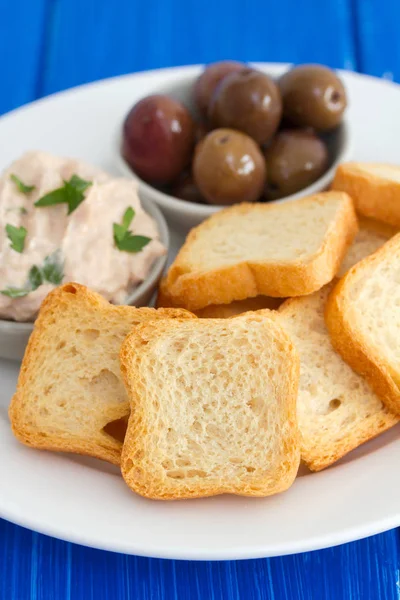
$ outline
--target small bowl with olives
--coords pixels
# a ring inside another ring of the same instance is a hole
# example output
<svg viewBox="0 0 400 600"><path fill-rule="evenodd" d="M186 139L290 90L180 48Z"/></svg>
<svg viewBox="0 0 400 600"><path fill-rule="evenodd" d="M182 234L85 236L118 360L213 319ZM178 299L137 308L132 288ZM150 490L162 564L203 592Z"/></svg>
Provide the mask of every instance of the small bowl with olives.
<svg viewBox="0 0 400 600"><path fill-rule="evenodd" d="M138 179L140 196L152 199L162 210L170 223L182 230L188 230L225 206L243 202L271 202L288 200L327 189L338 163L349 159L350 139L345 113L348 100L344 86L339 76L329 68L321 65L284 66L263 64L249 65L235 61L222 61L203 68L172 69L170 81L157 88L154 84L147 95L136 102L124 118L119 137L118 165L123 174Z"/></svg>

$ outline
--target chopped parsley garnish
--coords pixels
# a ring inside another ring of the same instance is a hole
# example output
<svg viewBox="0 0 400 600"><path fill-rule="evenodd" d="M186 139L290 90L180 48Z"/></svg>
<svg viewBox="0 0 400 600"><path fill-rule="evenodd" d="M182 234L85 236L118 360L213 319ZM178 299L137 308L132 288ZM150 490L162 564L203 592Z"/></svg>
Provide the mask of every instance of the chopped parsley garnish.
<svg viewBox="0 0 400 600"><path fill-rule="evenodd" d="M27 185L22 182L15 174L10 174L10 178L16 185L19 191L24 194L27 195L35 189L35 185Z"/></svg>
<svg viewBox="0 0 400 600"><path fill-rule="evenodd" d="M73 174L69 181L64 180L64 185L46 194L34 203L36 207L45 207L60 204L68 204L68 215L72 213L83 201L85 198L84 193L92 184L92 182L84 180Z"/></svg>
<svg viewBox="0 0 400 600"><path fill-rule="evenodd" d="M113 226L114 241L117 248L121 251L125 251L131 253L136 253L141 251L151 240L151 238L139 235L134 235L128 230L131 224L135 215L134 208L128 207L123 216L122 223L120 224L114 223Z"/></svg>
<svg viewBox="0 0 400 600"><path fill-rule="evenodd" d="M55 285L59 285L62 281L64 276L63 269L63 263L61 257L61 253L59 249L57 251L50 255L45 258L41 271L43 276L44 281Z"/></svg>
<svg viewBox="0 0 400 600"><path fill-rule="evenodd" d="M25 296L39 288L44 283L50 283L55 285L59 285L63 278L63 264L61 258L60 250L58 250L45 258L42 267L38 267L37 265L33 265L29 271L27 281L22 288L9 287L0 291L1 294L12 298L20 298Z"/></svg>
<svg viewBox="0 0 400 600"><path fill-rule="evenodd" d="M25 207L20 206L18 207L14 207L6 208L5 212L7 213L11 212L15 212L19 213L23 215L26 215L28 212Z"/></svg>
<svg viewBox="0 0 400 600"><path fill-rule="evenodd" d="M35 290L43 284L43 275L41 270L35 265L33 265L30 270L28 274L28 280L31 291Z"/></svg>
<svg viewBox="0 0 400 600"><path fill-rule="evenodd" d="M11 243L11 248L17 252L22 253L24 248L25 240L27 233L26 227L16 227L8 223L5 228L8 237Z"/></svg>
<svg viewBox="0 0 400 600"><path fill-rule="evenodd" d="M25 296L32 290L24 288L22 288L8 287L0 292L2 295L7 296L11 298L20 298Z"/></svg>

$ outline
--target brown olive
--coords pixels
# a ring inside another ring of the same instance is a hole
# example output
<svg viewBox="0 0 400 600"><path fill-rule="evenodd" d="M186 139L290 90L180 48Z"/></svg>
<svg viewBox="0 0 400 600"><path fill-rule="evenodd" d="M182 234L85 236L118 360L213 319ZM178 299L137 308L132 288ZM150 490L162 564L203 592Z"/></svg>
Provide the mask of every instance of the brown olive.
<svg viewBox="0 0 400 600"><path fill-rule="evenodd" d="M153 95L144 98L132 107L126 118L123 129L123 138L122 153L126 160L135 172L143 179L155 184L166 184L176 179L189 162L194 145L195 133L194 121L186 107L178 101L165 95Z"/></svg>
<svg viewBox="0 0 400 600"><path fill-rule="evenodd" d="M279 86L282 96L284 116L294 125L314 128L318 131L324 131L332 129L341 123L343 113L347 105L346 92L344 86L334 71L325 66L315 65L301 65L290 70L279 79Z"/></svg>
<svg viewBox="0 0 400 600"><path fill-rule="evenodd" d="M207 135L210 130L208 126L203 122L204 123L196 123L195 130L195 143L199 142Z"/></svg>
<svg viewBox="0 0 400 600"><path fill-rule="evenodd" d="M204 70L195 83L193 90L195 104L200 114L203 118L207 117L208 109L210 101L215 89L225 76L233 72L241 70L245 67L244 63L228 60L209 64Z"/></svg>
<svg viewBox="0 0 400 600"><path fill-rule="evenodd" d="M326 146L322 140L309 130L294 129L280 132L276 135L272 143L265 152L268 176L265 188L265 196L267 200L277 199L295 193L311 184L323 174L328 164L328 154Z"/></svg>
<svg viewBox="0 0 400 600"><path fill-rule="evenodd" d="M273 79L258 71L250 69L243 69L224 78L215 91L210 104L209 113L211 124L215 127L226 127L239 130L247 134L260 144L264 144L270 140L278 128L282 112L282 104L279 90Z"/></svg>
<svg viewBox="0 0 400 600"><path fill-rule="evenodd" d="M204 203L204 199L201 194L197 186L194 181L193 176L187 172L183 172L174 185L171 190L172 195L183 200L196 203Z"/></svg>
<svg viewBox="0 0 400 600"><path fill-rule="evenodd" d="M217 129L209 133L196 147L193 165L193 173L196 184L207 202L211 204L222 205L229 205L242 202L253 202L259 199L265 183L266 171L264 158L257 144L248 136L240 132L229 129Z"/></svg>

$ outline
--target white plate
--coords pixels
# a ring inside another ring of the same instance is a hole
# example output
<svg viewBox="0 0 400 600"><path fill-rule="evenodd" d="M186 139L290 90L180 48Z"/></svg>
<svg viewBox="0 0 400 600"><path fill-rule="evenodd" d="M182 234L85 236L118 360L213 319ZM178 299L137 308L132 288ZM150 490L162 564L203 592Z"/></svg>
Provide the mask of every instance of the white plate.
<svg viewBox="0 0 400 600"><path fill-rule="evenodd" d="M397 473L400 460L399 427L357 450L335 466L318 474L302 474L287 493L266 499L254 499L226 496L182 502L161 502L149 501L135 495L125 486L116 468L97 461L78 457L36 451L24 447L15 441L9 428L7 408L17 377L17 365L3 361L0 365L0 516L27 527L58 537L98 548L150 556L189 559L233 559L270 556L316 549L360 538L400 525L400 480ZM4 167L26 149L38 148L59 154L78 156L112 171L114 163L113 148L116 127L134 100L141 95L141 89L151 78L155 86L181 75L180 70L165 70L119 78L90 85L48 98L0 118L0 167ZM350 98L349 119L354 140L354 157L361 160L399 162L400 121L398 114L400 103L400 88L387 82L348 73L344 76ZM175 236L175 245L179 244L179 237Z"/></svg>

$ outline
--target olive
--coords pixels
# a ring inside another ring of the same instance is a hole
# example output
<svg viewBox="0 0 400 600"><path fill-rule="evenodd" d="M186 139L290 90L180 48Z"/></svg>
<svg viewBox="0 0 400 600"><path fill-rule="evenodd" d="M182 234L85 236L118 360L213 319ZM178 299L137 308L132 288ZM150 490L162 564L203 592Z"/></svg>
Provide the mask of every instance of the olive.
<svg viewBox="0 0 400 600"><path fill-rule="evenodd" d="M204 199L201 194L197 186L194 181L193 176L187 172L183 172L181 175L172 187L171 190L172 195L183 200L196 203L204 203Z"/></svg>
<svg viewBox="0 0 400 600"><path fill-rule="evenodd" d="M266 171L265 162L261 151L252 138L240 132L229 129L216 129L208 134L195 148L193 167L194 181L207 202L211 204L222 205L228 205L243 202L253 202L259 199L265 184Z"/></svg>
<svg viewBox="0 0 400 600"><path fill-rule="evenodd" d="M190 114L185 106L176 100L164 95L153 95L145 98L135 104L127 116L123 128L123 135L122 154L134 171L143 179L154 184L165 184L174 180L189 162L194 144L195 132L195 124Z"/></svg>
<svg viewBox="0 0 400 600"><path fill-rule="evenodd" d="M267 200L277 199L297 192L312 183L321 176L328 166L328 153L325 143L312 132L308 130L293 129L279 132L265 152L268 176L265 188L265 196Z"/></svg>
<svg viewBox="0 0 400 600"><path fill-rule="evenodd" d="M224 77L233 72L241 70L245 67L244 63L228 60L209 64L204 70L195 83L193 91L195 104L200 114L203 118L207 118L208 109L211 97L218 84L221 82Z"/></svg>
<svg viewBox="0 0 400 600"><path fill-rule="evenodd" d="M347 105L346 92L344 86L334 71L325 66L315 65L302 65L293 68L283 75L278 82L282 97L284 116L293 124L298 126L311 127L318 131L324 131L332 129L341 123L343 113Z"/></svg>
<svg viewBox="0 0 400 600"><path fill-rule="evenodd" d="M282 112L282 103L278 87L270 77L258 71L247 68L235 73L226 76L219 85L215 91L210 104L209 113L211 124L215 127L226 127L239 130L247 134L260 144L264 144L270 140L278 128Z"/></svg>
<svg viewBox="0 0 400 600"><path fill-rule="evenodd" d="M205 123L196 123L195 132L195 143L197 143L203 139L207 134L209 131L209 129Z"/></svg>

